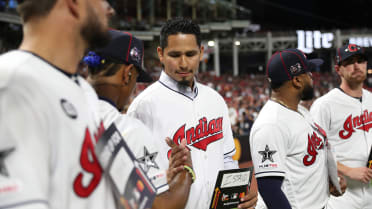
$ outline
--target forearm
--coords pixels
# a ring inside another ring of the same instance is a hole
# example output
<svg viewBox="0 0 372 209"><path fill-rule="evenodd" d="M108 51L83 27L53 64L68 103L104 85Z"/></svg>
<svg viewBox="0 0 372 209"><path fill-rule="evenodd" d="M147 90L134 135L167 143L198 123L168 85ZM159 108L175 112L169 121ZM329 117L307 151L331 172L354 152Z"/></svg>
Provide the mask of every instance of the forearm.
<svg viewBox="0 0 372 209"><path fill-rule="evenodd" d="M337 169L340 174L350 177L348 174L348 172L351 168L339 162L337 162Z"/></svg>
<svg viewBox="0 0 372 209"><path fill-rule="evenodd" d="M181 209L185 208L188 198L192 181L191 175L187 172L189 171L184 170L176 175L173 179L169 184L169 190L157 196L156 197L153 204L152 209Z"/></svg>
<svg viewBox="0 0 372 209"><path fill-rule="evenodd" d="M291 209L290 203L289 202L286 196L282 190L281 191L281 186L283 179L279 177L265 177L261 178L257 178L257 182L259 191L268 209Z"/></svg>

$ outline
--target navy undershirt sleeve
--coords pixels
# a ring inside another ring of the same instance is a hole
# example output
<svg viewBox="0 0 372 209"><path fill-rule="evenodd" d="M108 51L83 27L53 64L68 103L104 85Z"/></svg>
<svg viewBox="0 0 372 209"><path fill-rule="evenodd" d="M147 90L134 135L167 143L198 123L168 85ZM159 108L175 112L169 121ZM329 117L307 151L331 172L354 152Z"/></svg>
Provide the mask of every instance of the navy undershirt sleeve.
<svg viewBox="0 0 372 209"><path fill-rule="evenodd" d="M270 177L265 177L257 178L258 189L260 194L262 197L268 209L291 209L291 207L287 198L281 189L281 186L283 182L283 178L282 177L278 177L268 176Z"/></svg>

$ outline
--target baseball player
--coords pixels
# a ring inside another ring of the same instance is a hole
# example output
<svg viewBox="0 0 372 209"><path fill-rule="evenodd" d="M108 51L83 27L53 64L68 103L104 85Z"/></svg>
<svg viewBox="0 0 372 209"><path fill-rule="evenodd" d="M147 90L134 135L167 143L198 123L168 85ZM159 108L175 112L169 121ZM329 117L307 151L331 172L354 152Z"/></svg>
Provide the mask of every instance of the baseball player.
<svg viewBox="0 0 372 209"><path fill-rule="evenodd" d="M155 139L163 139L169 136L176 144L180 144L181 139L186 138L187 146L190 150L193 163L193 168L197 177L191 188L186 207L188 209L205 209L209 207L213 190L219 170L225 169L238 168L237 162L232 159L235 149L226 103L218 93L210 88L197 82L195 78L203 53L203 48L200 43L200 29L198 25L189 20L178 18L169 21L162 27L160 45L157 50L160 60L165 67L158 81L148 87L138 96L133 101L128 110L128 114L137 118L149 127ZM239 208L252 208L256 202L256 194L251 192L243 198ZM157 142L162 150L169 154L160 156L165 159L172 155L167 144L161 140Z"/></svg>
<svg viewBox="0 0 372 209"><path fill-rule="evenodd" d="M336 158L338 162L338 171L342 174L346 176L347 184L347 189L345 194L340 197L331 197L327 208L336 209L372 209L372 187L368 184L372 178L372 169L366 167L372 144L372 111L372 94L363 88L363 83L366 78L367 58L362 48L354 44L350 44L337 49L335 70L341 79L341 83L339 87L332 90L315 101L311 108L311 112L315 119L327 132L329 141L335 150Z"/></svg>
<svg viewBox="0 0 372 209"><path fill-rule="evenodd" d="M258 202L258 208L266 208L295 209L320 209L326 207L329 191L327 161L327 146L326 135L323 129L312 120L308 111L303 107L299 105L300 100L309 100L314 97L313 82L310 71L316 66L322 64L313 60L308 60L304 54L299 49L288 49L274 53L267 64L267 74L272 90L270 99L261 110L252 128L250 136L250 146L259 192L262 198Z"/></svg>
<svg viewBox="0 0 372 209"><path fill-rule="evenodd" d="M72 1L58 0L26 0L17 8L22 18L24 37L19 49L5 54L0 57L0 173L0 208L27 208L50 209L83 208L89 209L116 208L109 185L103 178L102 171L94 151L94 145L104 130L102 121L95 110L98 106L98 100L94 91L88 83L75 73L79 61L87 47L108 41L107 24L109 16L113 14L113 10L106 1L98 0ZM101 40L99 43L92 40ZM61 27L62 24L69 27Z"/></svg>
<svg viewBox="0 0 372 209"><path fill-rule="evenodd" d="M182 165L180 169L174 168L174 165L170 165L169 172L176 171L185 171L178 177L170 177L175 174L168 174L169 184L170 188L168 191L167 176L165 172L168 167L168 163L165 158L160 157L166 155L166 153L162 153L156 140L152 137L149 129L139 120L120 113L118 110L122 109L127 102L136 85L136 81L141 82L151 82L152 78L148 75L142 65L144 53L142 42L131 34L114 30L110 30L111 40L107 46L88 53L84 60L88 65L90 74L89 78L90 82L95 89L99 97L100 114L103 118L105 127L109 127L113 122L122 134L128 145L136 156L137 160L147 174L152 180L158 192L158 196L155 198L153 208L184 208L186 203L192 180L192 176ZM190 153L183 144L184 151L188 158L184 164L191 165ZM174 161L183 160L184 155L173 155L172 158L179 156L181 159L171 159ZM179 152L180 146L174 146L173 152Z"/></svg>

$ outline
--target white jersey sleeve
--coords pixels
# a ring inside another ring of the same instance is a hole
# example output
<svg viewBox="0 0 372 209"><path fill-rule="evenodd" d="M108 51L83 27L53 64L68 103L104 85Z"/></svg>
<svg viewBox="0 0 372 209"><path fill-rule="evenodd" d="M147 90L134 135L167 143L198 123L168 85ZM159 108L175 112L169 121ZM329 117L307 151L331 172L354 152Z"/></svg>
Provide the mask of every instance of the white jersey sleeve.
<svg viewBox="0 0 372 209"><path fill-rule="evenodd" d="M116 125L119 131L120 130L123 137L126 142L131 149L138 161L142 168L150 178L157 190L157 194L160 194L168 190L169 188L167 181L166 171L168 167L168 162L163 158L161 158L162 154L157 141L153 137L149 129L140 121L134 118L130 117L126 115L121 115L115 122ZM166 155L165 153L162 155Z"/></svg>
<svg viewBox="0 0 372 209"><path fill-rule="evenodd" d="M236 151L234 140L232 132L230 119L228 115L228 109L226 103L224 103L225 108L224 109L224 117L223 126L224 130L223 133L225 134L224 139L224 169L234 169L239 168L238 163L237 161L232 158L235 155Z"/></svg>
<svg viewBox="0 0 372 209"><path fill-rule="evenodd" d="M310 112L314 120L317 123L327 132L330 130L331 121L331 117L330 106L323 101L318 99L319 100L315 100L311 107Z"/></svg>
<svg viewBox="0 0 372 209"><path fill-rule="evenodd" d="M251 133L250 140L250 145L252 160L254 163L255 174L257 178L268 176L278 176L285 177L285 170L287 147L285 146L286 142L286 137L283 136L282 132L279 127L273 124L265 124Z"/></svg>
<svg viewBox="0 0 372 209"><path fill-rule="evenodd" d="M50 156L49 142L45 141L48 135L48 119L46 115L49 110L43 108L43 98L42 98L28 90L27 84L20 84L18 85L7 85L5 92L5 87L0 89L0 131L1 135L0 140L0 208L5 208L12 207L16 204L18 208L48 208L48 191ZM0 78L3 79L8 75L0 74ZM23 122L27 119L28 123Z"/></svg>
<svg viewBox="0 0 372 209"><path fill-rule="evenodd" d="M141 97L141 101L140 99L136 99L132 102L127 111L127 115L142 121L151 131L153 127L152 114L151 108L149 105L152 103L147 101L142 94Z"/></svg>

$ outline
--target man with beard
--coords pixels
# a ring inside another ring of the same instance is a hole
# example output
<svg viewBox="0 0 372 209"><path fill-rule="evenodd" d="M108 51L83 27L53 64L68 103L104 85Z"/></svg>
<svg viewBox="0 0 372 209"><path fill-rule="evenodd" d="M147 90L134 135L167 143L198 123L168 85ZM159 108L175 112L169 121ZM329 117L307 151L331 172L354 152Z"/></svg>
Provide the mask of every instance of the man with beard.
<svg viewBox="0 0 372 209"><path fill-rule="evenodd" d="M331 197L328 204L327 208L336 209L372 209L372 187L369 183L372 178L372 168L367 166L367 160L370 155L372 142L372 94L363 88L363 84L366 78L367 72L367 57L364 52L363 48L354 44L350 44L337 49L336 54L336 62L335 69L341 80L340 86L332 90L315 101L311 108L311 112L315 119L327 132L329 141L335 151L338 164L338 171L345 176L348 183L345 195L338 197Z"/></svg>
<svg viewBox="0 0 372 209"><path fill-rule="evenodd" d="M267 74L272 90L270 99L261 110L251 130L250 139L251 154L257 180L258 188L261 197L256 208L271 208L289 209L293 208L314 209L321 209L326 205L329 192L327 162L327 144L325 134L321 127L314 123L307 110L298 104L302 100L309 100L313 98L313 83L312 76L310 71L320 64L319 61L307 59L303 52L297 49L288 49L274 53L267 64Z"/></svg>
<svg viewBox="0 0 372 209"><path fill-rule="evenodd" d="M142 42L130 33L123 32L114 30L110 30L111 40L107 46L95 50L88 53L84 60L88 66L89 71L89 75L88 79L96 91L100 99L99 104L100 111L105 127L109 127L113 122L122 135L125 141L150 179L157 190L157 195L154 200L152 208L169 209L183 209L186 203L191 185L193 180L191 175L185 167L185 165L192 165L190 153L185 146L185 139L181 146L176 146L170 142L170 146L174 147L172 158L168 164L165 158L159 157L167 154L162 154L156 139L151 134L148 128L140 121L119 112L128 102L130 97L134 90L137 82L152 82L152 78L147 73L143 65L144 50Z"/></svg>
<svg viewBox="0 0 372 209"><path fill-rule="evenodd" d="M88 47L100 46L110 40L107 31L109 17L113 14L113 10L106 0L25 0L19 5L18 10L23 22L23 40L19 49L0 56L0 163L0 208L50 208L54 209L79 208L93 209L114 208L115 204L109 184L104 180L101 167L94 152L94 145L104 130L102 121L96 112L98 99L94 91L86 81L76 74L79 61Z"/></svg>
<svg viewBox="0 0 372 209"><path fill-rule="evenodd" d="M184 137L187 142L187 146L190 151L196 178L191 187L189 197L186 205L186 209L205 209L209 208L216 179L219 170L238 168L237 162L231 159L235 152L235 147L232 135L227 106L222 97L214 90L198 82L195 77L205 49L201 46L200 27L190 20L178 18L168 21L162 28L160 36L160 45L157 49L159 58L164 67L158 81L148 87L133 101L128 110L128 114L142 121L151 131L154 138L158 140L159 146L165 154L158 157L166 159L172 155L168 146L163 139L169 137L178 145ZM249 192L241 201L239 208L252 208L256 202L256 192Z"/></svg>

